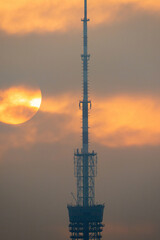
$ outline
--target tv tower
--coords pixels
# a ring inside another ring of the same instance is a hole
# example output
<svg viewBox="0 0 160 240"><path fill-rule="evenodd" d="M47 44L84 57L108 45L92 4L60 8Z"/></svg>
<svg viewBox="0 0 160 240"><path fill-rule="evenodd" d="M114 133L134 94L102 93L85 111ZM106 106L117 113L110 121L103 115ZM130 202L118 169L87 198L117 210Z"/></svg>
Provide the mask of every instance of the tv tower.
<svg viewBox="0 0 160 240"><path fill-rule="evenodd" d="M104 205L95 204L95 178L97 174L97 153L89 151L88 130L88 117L89 107L91 110L91 101L88 100L88 65L90 57L88 53L88 32L87 34L88 22L89 20L87 16L87 0L84 0L84 17L81 21L83 22L83 54L81 55L83 66L83 100L79 102L79 106L82 111L82 148L80 151L78 148L74 154L74 172L77 179L77 196L75 205L68 205L69 218L70 224L69 223L70 238L73 240L89 240L91 239L96 240L100 240L102 237L103 223L102 225L103 217Z"/></svg>

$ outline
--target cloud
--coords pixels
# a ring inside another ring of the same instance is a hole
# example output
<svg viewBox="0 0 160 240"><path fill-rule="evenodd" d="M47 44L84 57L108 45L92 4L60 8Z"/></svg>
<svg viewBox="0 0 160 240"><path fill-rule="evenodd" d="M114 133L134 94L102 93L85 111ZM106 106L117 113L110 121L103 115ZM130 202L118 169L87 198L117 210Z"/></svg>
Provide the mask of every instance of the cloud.
<svg viewBox="0 0 160 240"><path fill-rule="evenodd" d="M93 110L91 110L91 116L89 121L91 129L90 131L91 135L90 140L94 141L109 147L143 146L146 145L160 145L160 128L159 124L160 120L160 100L158 97L148 96L126 95L121 95L119 96L115 96L103 98L95 97L95 104L93 104ZM60 128L62 128L63 136L66 134L73 133L80 134L80 127L81 111L78 110L78 106L75 105L73 100L78 103L78 99L76 101L76 97L73 98L74 95L70 94L53 98L44 99L44 101L40 110L40 111L52 114L61 116L65 120Z"/></svg>
<svg viewBox="0 0 160 240"><path fill-rule="evenodd" d="M89 125L90 127L89 132L90 142L94 142L111 148L122 147L154 145L160 145L160 98L155 96L123 95L115 95L117 96L104 97L94 96L95 104L93 101L93 108L90 112ZM55 96L44 96L41 106L37 115L31 120L21 125L13 125L8 126L3 124L0 141L1 143L1 148L5 151L10 148L22 147L27 148L35 144L42 143L60 143L64 144L75 141L81 137L81 112L78 107L78 98L79 94L68 93ZM20 120L23 118L23 113L26 118L25 111L22 111L20 106ZM18 121L18 114L16 114L16 121Z"/></svg>
<svg viewBox="0 0 160 240"><path fill-rule="evenodd" d="M71 28L77 27L78 19L81 19L83 12L83 0L47 0L49 1L41 0L26 0L28 1L20 0L15 0L14 2L10 0L4 1L0 0L0 16L1 24L0 29L10 34L24 34L32 32L44 32L65 31ZM116 0L118 1L111 0L107 1L103 0L98 1L94 0L89 2L89 16L94 20L90 23L93 25L107 23L118 19L118 21L126 15L133 10L136 11L140 10L144 11L153 12L160 12L160 5L159 1L155 0ZM123 11L127 8L127 11Z"/></svg>
<svg viewBox="0 0 160 240"><path fill-rule="evenodd" d="M93 124L93 130L92 128L94 138L101 143L107 146L114 147L132 146L155 145L160 145L160 129L159 125L160 117L160 99L156 97L150 96L133 96L121 95L119 96L114 96L109 98L103 99L97 99L95 109Z"/></svg>

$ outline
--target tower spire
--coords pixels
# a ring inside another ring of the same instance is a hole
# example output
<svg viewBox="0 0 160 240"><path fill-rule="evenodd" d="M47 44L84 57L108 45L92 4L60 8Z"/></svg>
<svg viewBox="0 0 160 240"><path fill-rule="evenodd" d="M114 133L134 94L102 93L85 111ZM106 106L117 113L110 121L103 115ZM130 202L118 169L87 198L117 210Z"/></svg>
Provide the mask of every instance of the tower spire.
<svg viewBox="0 0 160 240"><path fill-rule="evenodd" d="M87 20L87 0L84 0L84 19L82 19L83 25L83 53L81 57L82 58L83 66L83 101L81 102L82 104L82 117L83 121L82 126L82 150L84 155L83 162L83 205L86 206L88 205L88 199L89 195L88 188L88 145L88 103L89 105L88 98L88 63L90 56L88 53L88 39L87 24L89 20L88 18Z"/></svg>

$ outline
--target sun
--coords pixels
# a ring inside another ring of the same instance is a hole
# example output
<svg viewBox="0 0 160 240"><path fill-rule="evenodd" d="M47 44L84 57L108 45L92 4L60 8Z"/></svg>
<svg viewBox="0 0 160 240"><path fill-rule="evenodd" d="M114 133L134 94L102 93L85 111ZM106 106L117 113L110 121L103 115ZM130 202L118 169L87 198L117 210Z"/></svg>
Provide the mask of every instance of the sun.
<svg viewBox="0 0 160 240"><path fill-rule="evenodd" d="M41 103L41 98L35 98L30 101L30 105L31 107L38 108L39 110Z"/></svg>
<svg viewBox="0 0 160 240"><path fill-rule="evenodd" d="M14 125L23 123L29 120L36 114L39 109L41 105L42 98L41 91L40 89L35 89L22 86L17 86L9 88L0 90L0 121L7 124L14 124Z"/></svg>

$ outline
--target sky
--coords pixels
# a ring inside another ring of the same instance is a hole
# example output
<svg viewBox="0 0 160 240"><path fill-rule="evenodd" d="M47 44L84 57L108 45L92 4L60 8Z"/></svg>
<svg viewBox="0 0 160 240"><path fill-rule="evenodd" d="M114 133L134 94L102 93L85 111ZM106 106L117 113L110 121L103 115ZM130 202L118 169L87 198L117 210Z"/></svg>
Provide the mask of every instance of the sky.
<svg viewBox="0 0 160 240"><path fill-rule="evenodd" d="M1 50L0 65L0 188L1 194L0 215L0 235L2 240L49 240L53 239L58 240L69 239L67 203L75 203L71 191L76 195L76 180L74 176L73 156L74 150L81 147L81 112L79 108L79 102L82 98L82 65L80 56L82 52L82 34L83 0L8 0L4 1L0 0L0 46ZM159 191L160 183L160 98L159 94L160 90L160 55L159 51L160 35L159 27L160 23L160 0L154 0L88 0L88 17L90 18L88 35L90 59L89 68L89 97L92 101L89 123L90 150L98 153L98 175L96 179L96 203L105 203L103 240L160 240L160 234L160 195Z"/></svg>

